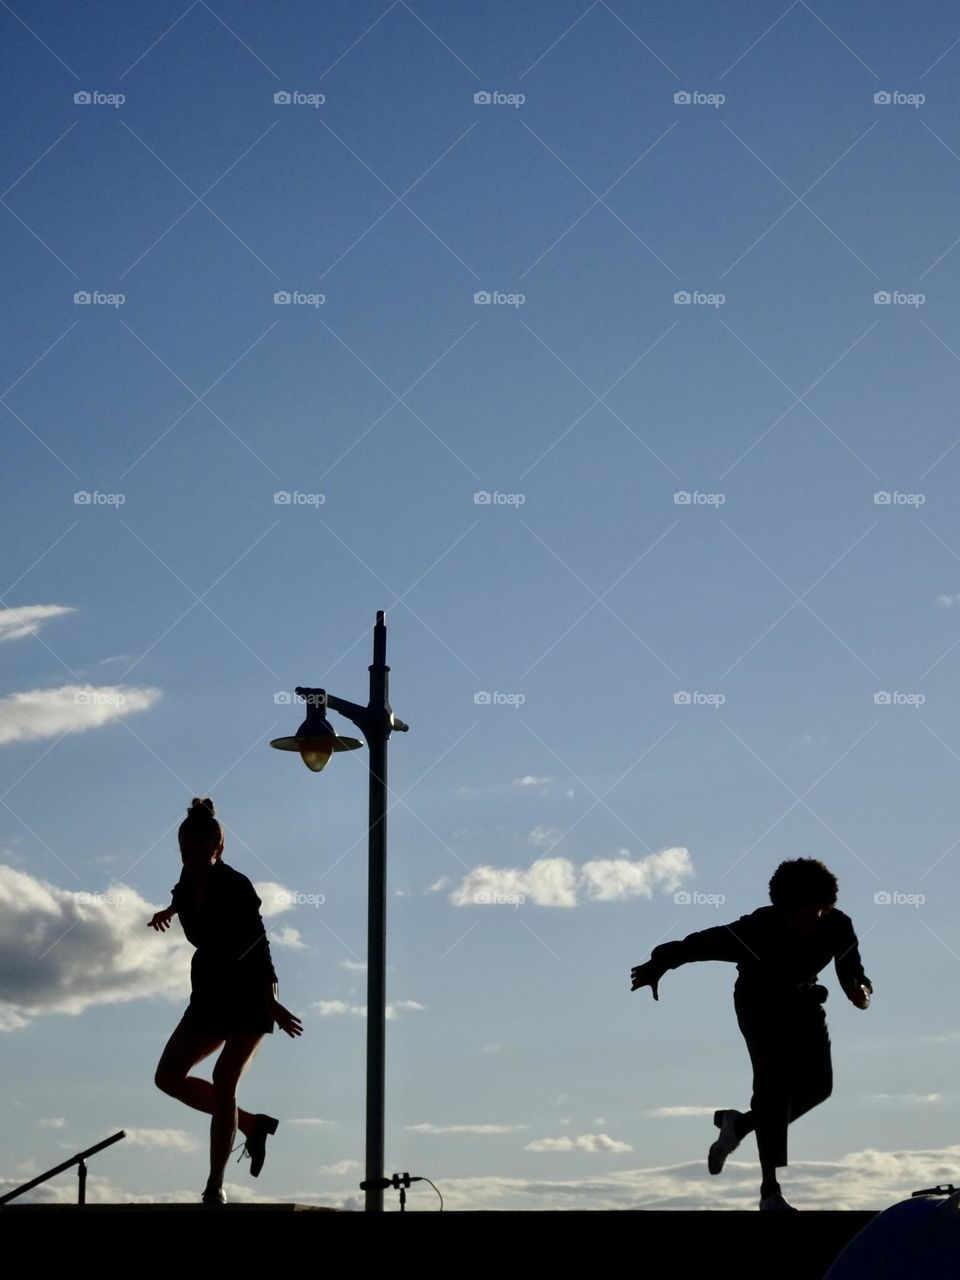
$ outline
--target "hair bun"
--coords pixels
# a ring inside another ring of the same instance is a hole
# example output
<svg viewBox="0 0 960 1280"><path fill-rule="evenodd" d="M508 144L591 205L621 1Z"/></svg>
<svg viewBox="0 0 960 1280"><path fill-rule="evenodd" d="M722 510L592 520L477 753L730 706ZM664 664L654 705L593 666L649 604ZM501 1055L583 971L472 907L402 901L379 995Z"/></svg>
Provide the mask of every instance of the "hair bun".
<svg viewBox="0 0 960 1280"><path fill-rule="evenodd" d="M194 797L188 810L188 817L211 817L215 816L215 809L214 802L208 797Z"/></svg>

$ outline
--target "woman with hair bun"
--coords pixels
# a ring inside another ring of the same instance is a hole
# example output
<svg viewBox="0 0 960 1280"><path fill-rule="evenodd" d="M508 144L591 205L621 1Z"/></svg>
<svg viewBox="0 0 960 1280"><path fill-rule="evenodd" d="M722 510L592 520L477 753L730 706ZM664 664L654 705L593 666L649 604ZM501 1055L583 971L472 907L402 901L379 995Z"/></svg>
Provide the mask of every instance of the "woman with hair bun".
<svg viewBox="0 0 960 1280"><path fill-rule="evenodd" d="M154 1076L160 1090L211 1116L210 1175L201 1201L212 1206L227 1204L222 1180L238 1128L243 1133L252 1176L258 1176L264 1162L266 1138L277 1131L278 1119L238 1108L236 1096L238 1082L274 1023L293 1038L303 1033L300 1020L279 1004L276 975L259 909L262 903L248 877L222 861L224 836L211 799L195 797L177 833L184 870L173 889L171 907L156 913L148 924L160 933L169 928L174 914L179 914L184 933L196 949L191 964L191 1000L165 1048ZM209 1082L187 1072L222 1047Z"/></svg>

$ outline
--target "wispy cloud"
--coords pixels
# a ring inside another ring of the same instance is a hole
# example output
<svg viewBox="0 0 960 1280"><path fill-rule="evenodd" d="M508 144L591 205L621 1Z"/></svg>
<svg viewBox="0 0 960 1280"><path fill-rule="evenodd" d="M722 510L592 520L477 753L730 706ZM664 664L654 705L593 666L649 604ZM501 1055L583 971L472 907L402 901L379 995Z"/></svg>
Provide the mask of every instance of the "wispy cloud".
<svg viewBox="0 0 960 1280"><path fill-rule="evenodd" d="M153 1150L167 1150L185 1152L191 1152L199 1149L200 1144L195 1137L182 1130L169 1129L127 1128L125 1143Z"/></svg>
<svg viewBox="0 0 960 1280"><path fill-rule="evenodd" d="M45 622L53 618L74 612L73 607L56 605L29 605L15 608L8 607L0 608L0 642L18 639L37 633Z"/></svg>
<svg viewBox="0 0 960 1280"><path fill-rule="evenodd" d="M556 1138L543 1138L534 1140L526 1145L525 1150L538 1153L549 1152L565 1153L577 1151L592 1154L619 1154L629 1152L633 1149L630 1144L612 1138L602 1134L586 1134L575 1137L563 1136Z"/></svg>
<svg viewBox="0 0 960 1280"><path fill-rule="evenodd" d="M18 741L34 740L97 728L129 714L149 709L161 696L159 689L115 686L68 685L52 689L39 689L11 694L0 699L0 745Z"/></svg>
<svg viewBox="0 0 960 1280"><path fill-rule="evenodd" d="M316 1001L311 1004L310 1008L322 1017L341 1016L348 1015L364 1018L368 1015L366 1005L353 1005L341 999ZM385 1014L386 1020L393 1020L397 1018L400 1012L411 1011L423 1011L426 1006L414 1000L400 1000L387 1003Z"/></svg>
<svg viewBox="0 0 960 1280"><path fill-rule="evenodd" d="M529 1125L517 1124L483 1123L475 1123L444 1125L436 1125L426 1122L418 1124L404 1126L408 1131L435 1135L458 1134L483 1135L499 1135L527 1129Z"/></svg>
<svg viewBox="0 0 960 1280"><path fill-rule="evenodd" d="M718 1108L714 1106L688 1105L678 1105L676 1106L666 1106L654 1108L643 1112L645 1116L653 1118L663 1118L712 1116Z"/></svg>

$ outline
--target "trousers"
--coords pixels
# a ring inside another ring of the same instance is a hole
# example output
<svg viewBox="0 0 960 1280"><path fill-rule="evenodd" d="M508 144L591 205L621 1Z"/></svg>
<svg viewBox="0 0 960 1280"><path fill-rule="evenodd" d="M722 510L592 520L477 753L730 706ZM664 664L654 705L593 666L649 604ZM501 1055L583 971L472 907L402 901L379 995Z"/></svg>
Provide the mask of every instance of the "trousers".
<svg viewBox="0 0 960 1280"><path fill-rule="evenodd" d="M753 1069L753 1089L749 1117L743 1131L755 1130L761 1169L769 1170L787 1165L787 1126L831 1095L833 1082L830 1038L822 1005L809 995L791 995L763 1001L736 991L735 1005L739 1027L746 1042Z"/></svg>

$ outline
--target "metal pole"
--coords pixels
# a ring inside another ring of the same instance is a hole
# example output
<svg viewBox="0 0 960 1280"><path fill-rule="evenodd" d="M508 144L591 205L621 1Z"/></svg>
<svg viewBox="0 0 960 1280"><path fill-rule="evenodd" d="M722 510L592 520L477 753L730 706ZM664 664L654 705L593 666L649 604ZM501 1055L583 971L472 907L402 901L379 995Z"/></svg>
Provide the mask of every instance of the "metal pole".
<svg viewBox="0 0 960 1280"><path fill-rule="evenodd" d="M373 662L370 667L369 736L368 948L367 1025L366 1182L366 1212L383 1212L383 1207L384 1141L385 1024L386 1018L386 843L387 773L387 742L390 730L388 687L389 668L386 664L386 630L383 611L378 611L375 625Z"/></svg>

